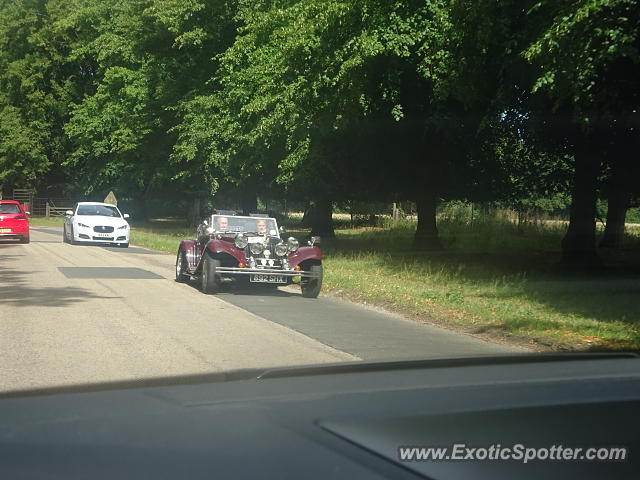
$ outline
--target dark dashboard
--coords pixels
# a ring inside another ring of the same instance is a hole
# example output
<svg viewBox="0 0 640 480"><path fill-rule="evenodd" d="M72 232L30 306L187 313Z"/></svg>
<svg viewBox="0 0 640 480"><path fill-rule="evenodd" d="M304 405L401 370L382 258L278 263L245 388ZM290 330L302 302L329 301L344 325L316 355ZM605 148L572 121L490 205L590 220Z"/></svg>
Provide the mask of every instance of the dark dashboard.
<svg viewBox="0 0 640 480"><path fill-rule="evenodd" d="M638 478L640 442L640 358L633 355L575 354L567 355L535 355L367 364L359 363L299 368L232 372L227 374L72 387L0 394L0 478L154 478L316 478L321 479L430 478L439 480L465 478ZM509 460L400 460L400 447L447 447L458 443L479 448L520 444L532 449L561 444L566 447L626 447L627 457L613 461Z"/></svg>

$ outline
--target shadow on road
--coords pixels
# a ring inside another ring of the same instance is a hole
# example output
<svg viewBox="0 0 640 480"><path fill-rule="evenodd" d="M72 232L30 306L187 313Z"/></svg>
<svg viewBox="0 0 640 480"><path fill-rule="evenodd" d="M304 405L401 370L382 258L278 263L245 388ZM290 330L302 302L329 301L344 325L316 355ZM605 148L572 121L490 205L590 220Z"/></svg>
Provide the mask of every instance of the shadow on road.
<svg viewBox="0 0 640 480"><path fill-rule="evenodd" d="M249 286L236 286L228 292L221 292L224 293L229 293L235 295L255 295L273 297L293 297L301 295L289 291L285 291L273 286L257 285L255 287Z"/></svg>
<svg viewBox="0 0 640 480"><path fill-rule="evenodd" d="M7 261L15 262L17 258L25 256L6 254L9 249L0 247L0 306L5 305L20 307L44 306L49 307L63 307L74 303L86 301L93 299L113 299L122 297L108 297L97 295L83 288L75 287L38 287L33 278L34 271L21 270L3 265Z"/></svg>
<svg viewBox="0 0 640 480"><path fill-rule="evenodd" d="M93 246L99 246L105 250L120 253L140 254L145 255L163 255L163 253L139 247L130 246L126 249L103 244L90 244Z"/></svg>
<svg viewBox="0 0 640 480"><path fill-rule="evenodd" d="M256 296L279 297L283 297L281 298L299 296L301 294L283 290L272 285L257 284L253 285L246 283L228 282L224 282L221 287L220 294L225 294L243 296ZM200 290L200 282L196 280L193 280L188 283L193 289Z"/></svg>

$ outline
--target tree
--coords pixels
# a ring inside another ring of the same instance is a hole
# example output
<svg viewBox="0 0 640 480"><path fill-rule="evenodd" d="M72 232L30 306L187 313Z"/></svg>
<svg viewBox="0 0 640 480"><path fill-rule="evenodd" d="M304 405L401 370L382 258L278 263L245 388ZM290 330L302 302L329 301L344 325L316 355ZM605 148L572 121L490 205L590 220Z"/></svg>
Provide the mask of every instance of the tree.
<svg viewBox="0 0 640 480"><path fill-rule="evenodd" d="M148 196L159 195L169 189L194 200L190 207L193 216L197 216L201 199L210 195L217 187L210 174L189 163L190 153L184 144L179 156L171 157L179 132L175 129L184 117L182 105L197 96L217 66L211 57L224 50L233 32L234 1L218 2L167 0L112 0L98 3L83 0L75 13L67 22L68 28L76 31L78 39L74 44L72 56L94 64L94 88L72 107L71 118L64 128L74 142L74 149L66 164L79 174L91 178L86 193L112 187L117 191L125 192L142 205Z"/></svg>
<svg viewBox="0 0 640 480"><path fill-rule="evenodd" d="M433 80L419 70L425 44L444 45L440 30L444 6L442 2L425 3L416 1L399 4L370 0L347 2L332 0L302 0L259 4L239 11L242 25L235 43L223 54L217 80L222 87L217 93L194 100L192 111L199 111L197 118L210 117L213 125L200 135L208 163L224 166L227 173L238 177L239 184L249 177L267 178L275 172L278 181L292 192L304 191L308 198L327 206L333 201L367 197L372 185L381 185L377 195L392 195L394 190L408 196L437 199L437 188L452 184L451 168L440 168L462 157L445 148L437 148L439 155L432 153L440 142L441 132L424 132L429 122L439 117L438 109L432 106ZM426 248L439 247L438 242L430 242L421 225L415 246ZM422 215L434 215L435 211L420 209ZM458 142L460 135L453 134L446 137Z"/></svg>
<svg viewBox="0 0 640 480"><path fill-rule="evenodd" d="M537 78L532 92L543 92L554 101L554 109L570 120L568 129L575 161L575 170L569 228L562 242L564 263L581 266L599 264L595 248L595 217L598 181L604 163L620 161L610 157L612 132L620 131L630 133L638 123L639 101L637 77L640 72L640 55L638 37L640 22L637 4L634 0L582 0L577 2L567 1L539 2L532 10L530 15L539 15L541 11L551 18L525 52L525 56L537 69ZM620 137L631 139L635 136L630 134Z"/></svg>
<svg viewBox="0 0 640 480"><path fill-rule="evenodd" d="M30 0L0 1L0 183L16 186L36 186L49 170L60 165L67 149L67 141L62 128L67 115L66 105L74 93L74 87L69 81L69 69L64 59L66 37L58 35L52 25L58 18L68 12L68 8L60 1Z"/></svg>

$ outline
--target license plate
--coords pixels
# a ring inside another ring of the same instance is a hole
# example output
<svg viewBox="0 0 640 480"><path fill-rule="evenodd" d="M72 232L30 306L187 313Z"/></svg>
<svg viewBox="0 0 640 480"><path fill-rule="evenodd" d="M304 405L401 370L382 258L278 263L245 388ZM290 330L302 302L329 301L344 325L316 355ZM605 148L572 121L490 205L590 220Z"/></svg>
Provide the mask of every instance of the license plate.
<svg viewBox="0 0 640 480"><path fill-rule="evenodd" d="M12 229L8 228L0 228L0 233L7 233L12 231Z"/></svg>
<svg viewBox="0 0 640 480"><path fill-rule="evenodd" d="M262 283L286 283L286 280L284 276L275 274L253 274L249 276L251 282Z"/></svg>
<svg viewBox="0 0 640 480"><path fill-rule="evenodd" d="M109 237L113 235L114 234L104 233L94 233L94 236L97 237Z"/></svg>

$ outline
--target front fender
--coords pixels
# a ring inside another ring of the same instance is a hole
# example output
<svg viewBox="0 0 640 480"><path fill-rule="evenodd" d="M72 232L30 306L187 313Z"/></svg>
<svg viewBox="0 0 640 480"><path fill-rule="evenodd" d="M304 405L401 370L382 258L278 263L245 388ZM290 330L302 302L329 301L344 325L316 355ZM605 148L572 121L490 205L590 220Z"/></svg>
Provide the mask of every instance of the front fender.
<svg viewBox="0 0 640 480"><path fill-rule="evenodd" d="M197 242L194 240L183 240L180 242L179 249L182 251L186 253L197 245Z"/></svg>
<svg viewBox="0 0 640 480"><path fill-rule="evenodd" d="M239 249L233 245L225 241L220 240L216 239L211 239L207 244L204 251L208 251L215 255L221 255L225 254L230 256L234 258L238 263L243 262L241 263L247 264L247 260L244 251Z"/></svg>
<svg viewBox="0 0 640 480"><path fill-rule="evenodd" d="M198 265L199 257L197 247L197 242L194 240L181 240L179 247L179 251L184 252L187 262L189 271L193 271Z"/></svg>
<svg viewBox="0 0 640 480"><path fill-rule="evenodd" d="M291 267L294 267L307 260L316 260L321 261L323 257L321 250L317 247L313 246L306 246L300 247L297 251L288 255L288 260Z"/></svg>

